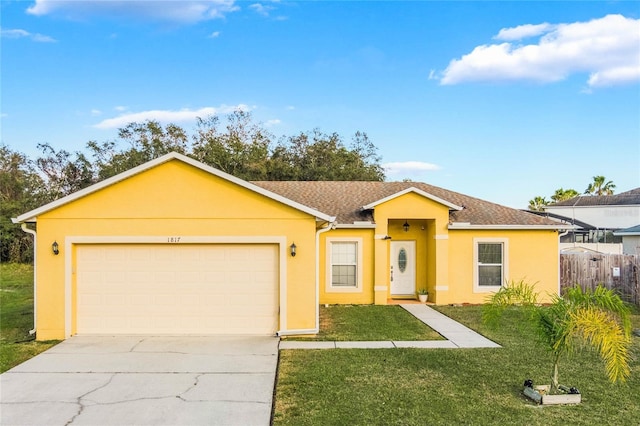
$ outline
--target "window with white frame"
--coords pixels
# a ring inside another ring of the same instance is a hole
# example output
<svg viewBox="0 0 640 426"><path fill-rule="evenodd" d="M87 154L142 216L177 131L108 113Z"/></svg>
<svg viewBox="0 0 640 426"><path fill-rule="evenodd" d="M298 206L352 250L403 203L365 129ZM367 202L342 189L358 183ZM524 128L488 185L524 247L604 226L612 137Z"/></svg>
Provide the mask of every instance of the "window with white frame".
<svg viewBox="0 0 640 426"><path fill-rule="evenodd" d="M508 239L476 239L474 242L474 290L477 292L488 291L492 291L502 286L507 276L506 268L507 268Z"/></svg>
<svg viewBox="0 0 640 426"><path fill-rule="evenodd" d="M327 284L327 291L334 292L350 292L361 291L362 287L361 284L362 258L361 249L362 243L361 239L347 239L327 238L328 257Z"/></svg>

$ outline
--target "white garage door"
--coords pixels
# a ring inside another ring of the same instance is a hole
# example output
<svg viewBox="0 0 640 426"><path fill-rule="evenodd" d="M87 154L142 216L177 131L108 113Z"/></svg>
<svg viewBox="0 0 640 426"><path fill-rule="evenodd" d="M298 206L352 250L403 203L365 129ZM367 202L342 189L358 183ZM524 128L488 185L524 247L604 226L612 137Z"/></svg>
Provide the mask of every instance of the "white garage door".
<svg viewBox="0 0 640 426"><path fill-rule="evenodd" d="M203 245L149 245L78 245L77 252L76 326L78 334L274 334L277 330L278 302L278 250L276 245L219 244Z"/></svg>

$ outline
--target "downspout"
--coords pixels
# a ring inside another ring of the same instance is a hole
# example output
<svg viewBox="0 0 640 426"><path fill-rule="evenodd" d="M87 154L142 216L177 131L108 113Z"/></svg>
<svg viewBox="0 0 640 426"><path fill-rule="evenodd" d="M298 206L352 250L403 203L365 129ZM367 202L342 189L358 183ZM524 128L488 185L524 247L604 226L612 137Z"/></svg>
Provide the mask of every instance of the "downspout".
<svg viewBox="0 0 640 426"><path fill-rule="evenodd" d="M557 281L557 294L559 297L562 293L561 292L561 250L558 250L558 268L557 272L558 276ZM560 246L560 238L568 234L570 230L568 230L563 233L559 233L558 238L558 243ZM575 246L575 234L574 236L574 248Z"/></svg>
<svg viewBox="0 0 640 426"><path fill-rule="evenodd" d="M315 333L317 334L319 331L319 309L320 311L319 302L320 273L320 234L324 233L333 229L335 229L336 223L336 219L334 216L330 222L329 222L327 227L320 229L316 231L316 259L315 263L316 275L315 279L316 281L316 322Z"/></svg>
<svg viewBox="0 0 640 426"><path fill-rule="evenodd" d="M315 327L312 329L281 330L277 332L278 336L296 335L305 334L317 334L319 331L319 302L320 270L319 262L320 260L319 250L320 234L326 232L335 228L335 217L332 217L327 226L316 231L315 244L316 255L315 256L315 286L316 314Z"/></svg>
<svg viewBox="0 0 640 426"><path fill-rule="evenodd" d="M33 235L33 261L34 265L33 288L33 311L34 309L33 318L33 329L29 330L29 335L33 335L36 333L37 315L37 269L36 265L37 265L36 259L37 253L37 238L36 231L28 228L26 223L21 223L21 229L25 232Z"/></svg>

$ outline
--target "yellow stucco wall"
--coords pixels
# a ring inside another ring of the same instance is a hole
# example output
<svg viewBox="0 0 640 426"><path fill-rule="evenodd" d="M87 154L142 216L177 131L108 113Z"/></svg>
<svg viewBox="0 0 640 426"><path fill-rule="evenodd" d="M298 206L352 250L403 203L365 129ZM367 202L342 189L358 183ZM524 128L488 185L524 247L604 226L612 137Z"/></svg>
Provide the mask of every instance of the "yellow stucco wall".
<svg viewBox="0 0 640 426"><path fill-rule="evenodd" d="M285 237L287 247L294 241L298 248L296 257L286 256L287 329L307 329L315 327L315 240L316 222L313 216L246 189L177 160L173 160L43 214L37 218L37 272L38 280L37 301L37 339L42 340L65 338L65 265L67 256L73 256L65 246L65 238L86 236L97 237L111 236L126 237L193 237L222 236L245 237L266 236ZM60 244L60 254L54 257L51 248L53 240ZM71 258L71 274L75 269L75 259Z"/></svg>
<svg viewBox="0 0 640 426"><path fill-rule="evenodd" d="M507 241L508 251L506 255L507 267L506 281L518 281L523 280L536 285L536 289L542 297L543 302L549 301L548 293L557 294L558 290L559 271L558 233L553 230L449 230L449 282L448 291L438 292L438 303L484 303L491 293L474 291L473 279L475 266L473 261L474 239L503 239Z"/></svg>

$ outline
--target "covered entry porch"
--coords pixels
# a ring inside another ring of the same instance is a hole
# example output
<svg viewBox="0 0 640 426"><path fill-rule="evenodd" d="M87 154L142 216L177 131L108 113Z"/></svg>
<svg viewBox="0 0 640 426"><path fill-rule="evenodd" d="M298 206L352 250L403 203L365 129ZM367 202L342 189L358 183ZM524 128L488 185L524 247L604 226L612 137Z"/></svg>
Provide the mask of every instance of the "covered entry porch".
<svg viewBox="0 0 640 426"><path fill-rule="evenodd" d="M393 218L386 221L386 232L376 234L375 247L375 304L386 304L394 300L409 300L416 299L418 290L427 290L429 297L429 301L437 303L439 293L448 290L448 234L437 232L437 220L433 218ZM378 223L377 231L381 230Z"/></svg>
<svg viewBox="0 0 640 426"><path fill-rule="evenodd" d="M414 188L409 189L364 207L372 210L375 221L374 304L387 304L387 299L415 299L418 290L427 289L429 296L429 300L438 303L445 300L444 294L449 290L449 213L453 210L462 210L463 208Z"/></svg>

